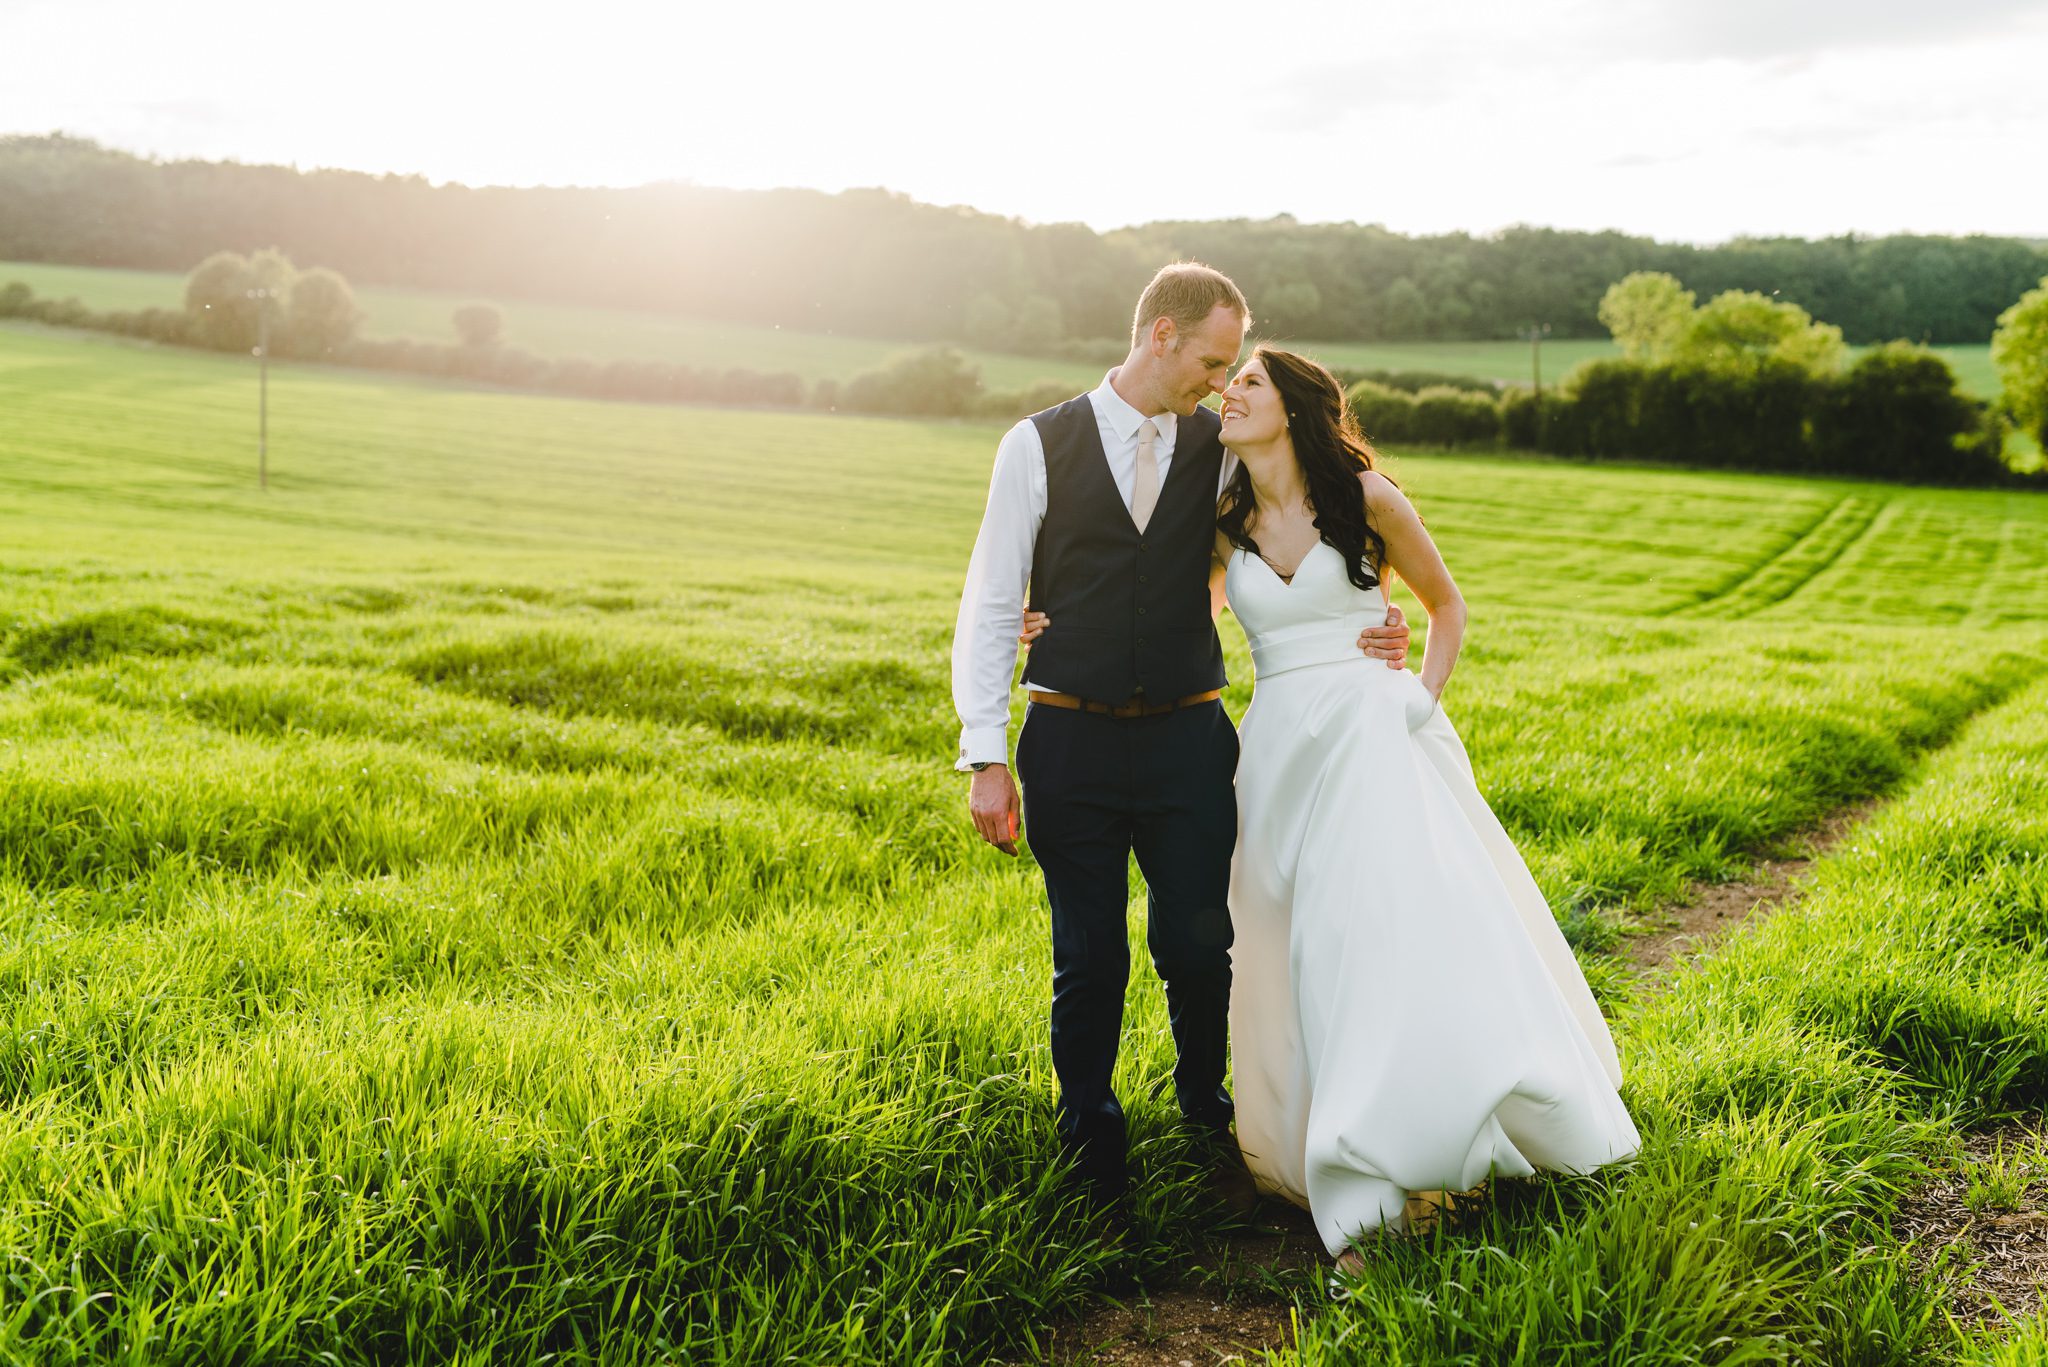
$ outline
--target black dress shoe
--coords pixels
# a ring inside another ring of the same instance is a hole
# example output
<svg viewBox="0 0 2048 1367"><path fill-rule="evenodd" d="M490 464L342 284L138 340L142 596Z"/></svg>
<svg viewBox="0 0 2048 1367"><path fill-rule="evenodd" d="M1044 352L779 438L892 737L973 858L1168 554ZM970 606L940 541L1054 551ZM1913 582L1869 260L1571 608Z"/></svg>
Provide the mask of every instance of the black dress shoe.
<svg viewBox="0 0 2048 1367"><path fill-rule="evenodd" d="M1093 1242L1095 1249L1106 1256L1096 1273L1100 1289L1112 1295L1128 1294L1139 1286L1135 1270L1134 1248L1136 1241L1134 1227L1124 1206L1120 1203L1101 1209L1090 1217L1094 1229Z"/></svg>
<svg viewBox="0 0 2048 1367"><path fill-rule="evenodd" d="M1234 1216L1249 1217L1255 1213L1261 1200L1255 1180L1240 1158L1232 1162L1219 1161L1214 1167L1210 1187L1219 1202Z"/></svg>
<svg viewBox="0 0 2048 1367"><path fill-rule="evenodd" d="M1223 1207L1233 1216L1248 1217L1255 1212L1260 1199L1255 1179L1249 1171L1234 1136L1227 1127L1205 1133L1200 1144L1208 1171L1208 1189Z"/></svg>

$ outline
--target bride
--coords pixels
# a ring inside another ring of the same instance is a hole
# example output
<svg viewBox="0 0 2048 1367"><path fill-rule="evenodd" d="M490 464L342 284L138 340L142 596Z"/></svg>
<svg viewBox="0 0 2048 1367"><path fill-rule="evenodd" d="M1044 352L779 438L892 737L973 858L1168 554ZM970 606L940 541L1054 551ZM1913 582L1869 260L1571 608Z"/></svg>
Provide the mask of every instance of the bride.
<svg viewBox="0 0 2048 1367"><path fill-rule="evenodd" d="M1511 841L1478 792L1463 746L1440 704L1466 631L1465 605L1431 538L1400 489L1378 470L1333 375L1308 358L1261 345L1223 394L1221 439L1241 463L1220 498L1212 596L1228 603L1248 634L1256 677L1235 777L1240 821L1229 896L1234 932L1230 1018L1239 1146L1261 1188L1306 1207L1341 1268L1358 1270L1354 1241L1376 1229L1406 1229L1411 1194L1466 1191L1493 1176L1526 1176L1538 1169L1585 1171L1635 1154L1640 1138L1617 1093L1621 1070L1607 1026L1547 904ZM1422 675L1369 662L1354 647L1362 624L1384 620L1388 576L1405 581L1430 616ZM1027 640L1053 624L1035 615L1026 621Z"/></svg>

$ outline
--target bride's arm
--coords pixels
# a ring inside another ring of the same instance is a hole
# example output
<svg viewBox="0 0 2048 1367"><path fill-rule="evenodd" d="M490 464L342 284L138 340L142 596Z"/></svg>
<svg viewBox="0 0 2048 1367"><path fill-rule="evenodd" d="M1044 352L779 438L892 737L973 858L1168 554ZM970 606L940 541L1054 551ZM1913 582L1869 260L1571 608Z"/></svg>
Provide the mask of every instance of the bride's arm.
<svg viewBox="0 0 2048 1367"><path fill-rule="evenodd" d="M1218 617L1226 604L1225 582L1227 563L1232 548L1228 540L1219 532L1214 541L1208 584L1211 606L1212 621Z"/></svg>
<svg viewBox="0 0 2048 1367"><path fill-rule="evenodd" d="M1387 566L1411 589L1428 614L1429 628L1421 679L1434 695L1440 697L1455 665L1467 624L1467 607L1437 549L1407 498L1391 480L1373 470L1361 474L1368 516L1373 527L1385 541Z"/></svg>

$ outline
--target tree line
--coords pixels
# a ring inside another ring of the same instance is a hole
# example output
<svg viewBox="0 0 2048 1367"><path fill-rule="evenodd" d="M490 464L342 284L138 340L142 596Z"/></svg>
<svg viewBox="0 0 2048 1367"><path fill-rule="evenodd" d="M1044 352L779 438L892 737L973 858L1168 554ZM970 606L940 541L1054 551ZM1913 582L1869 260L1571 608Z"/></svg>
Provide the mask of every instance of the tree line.
<svg viewBox="0 0 2048 1367"><path fill-rule="evenodd" d="M1900 338L1936 344L1985 342L2000 315L2048 271L2048 246L1994 237L1771 238L1699 247L1626 235L1518 227L1493 235L1406 236L1371 224L1300 224L1291 218L1157 223L1101 234L1079 224L1034 224L886 192L738 191L665 184L630 189L469 187L404 176L138 157L64 135L0 137L0 259L180 270L223 246L246 253L271 245L365 283L655 311L754 324L1095 359L1103 340L1127 333L1131 303L1160 262L1189 256L1219 266L1247 288L1264 334L1328 342L1506 338L1539 321L1562 337L1600 337L1599 301L1610 283L1638 270L1671 273L1709 294L1737 290L1799 300L1858 345Z"/></svg>

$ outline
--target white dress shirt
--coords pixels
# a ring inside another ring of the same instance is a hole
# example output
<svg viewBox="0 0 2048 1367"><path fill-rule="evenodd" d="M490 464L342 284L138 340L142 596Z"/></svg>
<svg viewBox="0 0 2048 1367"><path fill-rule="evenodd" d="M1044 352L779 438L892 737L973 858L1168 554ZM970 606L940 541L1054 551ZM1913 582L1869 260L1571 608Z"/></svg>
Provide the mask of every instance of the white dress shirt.
<svg viewBox="0 0 2048 1367"><path fill-rule="evenodd" d="M952 692L962 727L956 768L966 769L974 762L1007 763L1010 696L1035 542L1048 508L1045 453L1037 427L1027 418L1008 431L998 447L985 514L969 563L952 649ZM1142 415L1115 391L1113 368L1089 395L1110 474L1128 511L1132 501ZM1159 433L1153 447L1162 489L1170 471L1177 429L1176 416L1169 412L1151 418ZM1030 671L1029 686L1050 691L1069 691L1057 680ZM1226 452L1217 493L1235 469L1235 459Z"/></svg>

